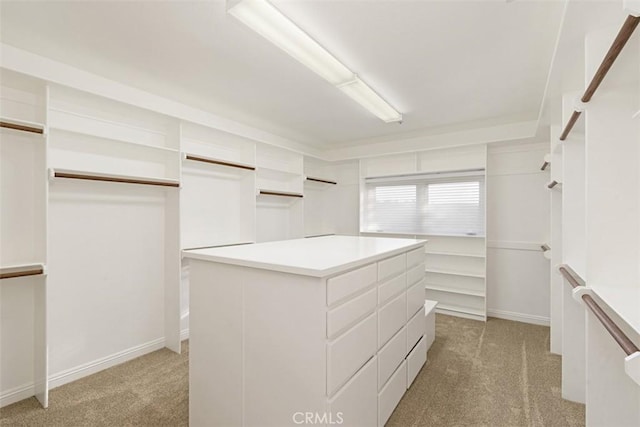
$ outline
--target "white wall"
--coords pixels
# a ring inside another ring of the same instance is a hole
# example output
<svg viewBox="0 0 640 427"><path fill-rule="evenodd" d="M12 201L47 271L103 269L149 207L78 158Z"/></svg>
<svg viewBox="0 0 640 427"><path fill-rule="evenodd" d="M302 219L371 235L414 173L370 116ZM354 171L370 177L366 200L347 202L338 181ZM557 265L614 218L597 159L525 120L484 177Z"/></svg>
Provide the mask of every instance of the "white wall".
<svg viewBox="0 0 640 427"><path fill-rule="evenodd" d="M548 241L549 221L548 171L540 171L549 144L524 145L520 144L489 146L487 174L487 307L489 316L547 325L549 321L549 261L544 258L539 245Z"/></svg>

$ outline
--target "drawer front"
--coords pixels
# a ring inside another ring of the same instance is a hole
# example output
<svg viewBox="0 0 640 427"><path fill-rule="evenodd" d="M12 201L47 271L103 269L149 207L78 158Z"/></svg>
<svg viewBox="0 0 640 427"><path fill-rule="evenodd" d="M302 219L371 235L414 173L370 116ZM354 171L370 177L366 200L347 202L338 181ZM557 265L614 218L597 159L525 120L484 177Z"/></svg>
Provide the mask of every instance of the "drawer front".
<svg viewBox="0 0 640 427"><path fill-rule="evenodd" d="M378 390L382 389L393 373L400 365L407 355L407 328L403 327L378 353Z"/></svg>
<svg viewBox="0 0 640 427"><path fill-rule="evenodd" d="M406 257L406 263L407 269L415 265L425 262L425 251L424 247L420 247L420 248L407 252Z"/></svg>
<svg viewBox="0 0 640 427"><path fill-rule="evenodd" d="M406 292L404 292L393 299L378 311L378 348L380 348L406 324Z"/></svg>
<svg viewBox="0 0 640 427"><path fill-rule="evenodd" d="M374 263L353 271L331 278L327 280L327 305L331 305L359 291L368 287L377 281L377 265Z"/></svg>
<svg viewBox="0 0 640 427"><path fill-rule="evenodd" d="M381 305L383 304L393 297L406 290L406 276L404 273L383 283L378 286L378 304Z"/></svg>
<svg viewBox="0 0 640 427"><path fill-rule="evenodd" d="M427 356L426 340L423 337L407 357L407 388L409 388L418 374L423 365L425 364Z"/></svg>
<svg viewBox="0 0 640 427"><path fill-rule="evenodd" d="M339 390L333 398L328 401L328 409L336 421L338 412L342 413L342 421L340 424L344 426L375 426L377 423L377 415L376 411L371 409L376 407L377 403L377 359L375 356L361 369L356 373L352 379Z"/></svg>
<svg viewBox="0 0 640 427"><path fill-rule="evenodd" d="M408 322L407 327L407 347L406 351L407 353L413 348L420 338L422 338L426 333L426 327L424 307L416 313Z"/></svg>
<svg viewBox="0 0 640 427"><path fill-rule="evenodd" d="M422 263L418 265L411 268L407 270L407 287L410 287L412 285L425 278L425 265L426 264Z"/></svg>
<svg viewBox="0 0 640 427"><path fill-rule="evenodd" d="M327 312L327 337L331 339L367 315L375 310L377 302L377 291L375 288Z"/></svg>
<svg viewBox="0 0 640 427"><path fill-rule="evenodd" d="M424 308L426 298L425 287L425 279L422 281L417 283L407 290L407 318L412 318L415 313L422 308Z"/></svg>
<svg viewBox="0 0 640 427"><path fill-rule="evenodd" d="M376 344L376 314L374 313L342 335L334 341L327 344L327 368L328 372L327 379L327 394L331 396L376 353L377 348Z"/></svg>
<svg viewBox="0 0 640 427"><path fill-rule="evenodd" d="M405 271L406 267L406 258L405 254L401 254L378 262L378 280L382 281L397 275Z"/></svg>
<svg viewBox="0 0 640 427"><path fill-rule="evenodd" d="M378 396L378 426L383 427L406 391L407 377L407 364L404 360L387 383L379 393Z"/></svg>

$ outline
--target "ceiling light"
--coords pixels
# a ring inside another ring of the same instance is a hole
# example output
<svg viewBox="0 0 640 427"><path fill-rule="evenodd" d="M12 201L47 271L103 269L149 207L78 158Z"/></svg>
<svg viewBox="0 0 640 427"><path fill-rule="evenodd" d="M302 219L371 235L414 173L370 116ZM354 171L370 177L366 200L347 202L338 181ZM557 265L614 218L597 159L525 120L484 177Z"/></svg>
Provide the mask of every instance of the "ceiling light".
<svg viewBox="0 0 640 427"><path fill-rule="evenodd" d="M296 59L326 80L341 90L376 116L386 122L398 122L402 121L402 115L393 108L372 89L361 80L350 70L288 18L266 0L227 0L227 12Z"/></svg>

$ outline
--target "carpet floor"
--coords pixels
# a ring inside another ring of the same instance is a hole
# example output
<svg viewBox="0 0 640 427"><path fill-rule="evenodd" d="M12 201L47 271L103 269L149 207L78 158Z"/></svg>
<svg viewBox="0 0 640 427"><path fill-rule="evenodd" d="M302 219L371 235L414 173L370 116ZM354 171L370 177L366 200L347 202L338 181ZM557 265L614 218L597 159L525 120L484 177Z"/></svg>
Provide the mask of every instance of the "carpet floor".
<svg viewBox="0 0 640 427"><path fill-rule="evenodd" d="M436 321L437 335L425 365L387 423L389 427L454 426L483 426L502 427L537 426L584 426L584 405L565 401L560 397L561 358L548 352L549 328L490 318L486 323L437 314ZM50 392L50 407L44 411L34 397L0 409L0 426L188 426L188 342L184 342L182 355L163 349L55 389Z"/></svg>

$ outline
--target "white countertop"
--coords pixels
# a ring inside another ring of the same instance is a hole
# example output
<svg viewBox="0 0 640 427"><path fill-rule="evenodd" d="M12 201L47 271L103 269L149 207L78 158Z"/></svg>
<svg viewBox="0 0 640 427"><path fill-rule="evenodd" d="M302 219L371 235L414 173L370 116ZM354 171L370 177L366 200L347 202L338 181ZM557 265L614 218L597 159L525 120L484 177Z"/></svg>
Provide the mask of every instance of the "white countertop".
<svg viewBox="0 0 640 427"><path fill-rule="evenodd" d="M296 274L317 277L325 277L423 246L426 240L371 237L342 236L327 236L321 237L270 242L255 244L183 251L184 257L188 258Z"/></svg>

